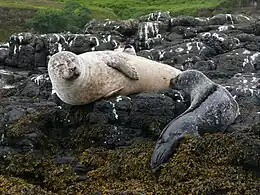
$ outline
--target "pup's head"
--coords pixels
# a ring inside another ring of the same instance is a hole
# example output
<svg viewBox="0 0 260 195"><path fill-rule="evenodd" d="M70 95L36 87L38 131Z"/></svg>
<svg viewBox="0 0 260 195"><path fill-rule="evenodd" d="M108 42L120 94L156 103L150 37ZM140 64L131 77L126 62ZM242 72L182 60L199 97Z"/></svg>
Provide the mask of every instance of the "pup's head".
<svg viewBox="0 0 260 195"><path fill-rule="evenodd" d="M170 87L177 90L181 90L185 92L185 93L189 93L195 86L199 85L204 82L208 82L207 81L211 82L202 72L195 70L187 70L185 71L184 71L174 78L171 79L170 83Z"/></svg>

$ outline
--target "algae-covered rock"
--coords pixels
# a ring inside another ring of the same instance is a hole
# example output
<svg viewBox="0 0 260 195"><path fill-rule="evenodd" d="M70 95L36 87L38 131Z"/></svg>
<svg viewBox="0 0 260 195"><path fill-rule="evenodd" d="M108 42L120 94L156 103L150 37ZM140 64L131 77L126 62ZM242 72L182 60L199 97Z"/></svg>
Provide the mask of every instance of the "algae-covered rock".
<svg viewBox="0 0 260 195"><path fill-rule="evenodd" d="M16 153L10 154L5 158L2 161L0 165L0 174L8 176L13 176L24 179L28 184L33 183L36 185L48 190L55 191L66 188L66 186L70 185L76 180L77 176L73 173L71 165L65 164L57 164L52 156L42 154L39 150L36 152L29 152L24 155Z"/></svg>
<svg viewBox="0 0 260 195"><path fill-rule="evenodd" d="M255 178L253 172L243 170L243 164L239 159L247 159L249 163L254 163L249 158L249 156L259 162L259 153L255 153L255 148L259 149L260 144L259 140L250 144L253 147L247 147L245 140L252 138L252 137L242 134L229 134L225 135L221 134L214 134L185 140L180 146L176 154L172 158L167 166L163 169L158 182L168 185L174 186L173 190L177 192L183 192L183 194L190 193L214 194L219 193L240 194L245 192L249 193L259 192L259 187L258 187L260 180Z"/></svg>
<svg viewBox="0 0 260 195"><path fill-rule="evenodd" d="M102 155L88 151L83 152L83 161L87 164L91 164L95 161L89 159L97 159L96 155L103 156L103 161L97 161L102 163L96 163L96 169L89 172L89 177L100 184L100 188L95 188L95 190L112 193L116 193L129 191L136 193L169 194L175 194L179 193L183 194L194 193L198 194L233 193L239 194L244 193L249 194L259 192L259 188L260 180L255 178L252 172L243 170L243 166L239 166L237 163L241 158L246 159L250 155L252 159L260 160L258 153L254 152L259 147L260 141L251 143L252 147L247 148L245 144L245 139L250 138L243 134L233 135L213 134L195 138L189 138L183 142L177 152L172 158L167 166L161 172L158 178L152 174L149 165L150 157L153 147L153 142L137 143L134 147L115 151L111 151L101 152ZM131 182L138 186L139 192L131 187ZM240 153L245 150L249 153ZM113 188L116 182L117 188Z"/></svg>
<svg viewBox="0 0 260 195"><path fill-rule="evenodd" d="M245 134L214 134L201 137L189 137L182 143L166 167L162 169L160 174L156 175L151 172L149 165L151 153L153 149L153 141L137 142L131 147L113 150L105 150L89 149L82 153L81 157L81 162L92 169L88 174L89 180L77 184L82 190L85 185L84 193L91 192L100 192L103 194L114 194L127 193L138 194L142 193L147 194L186 194L190 193L195 194L214 194L218 193L225 194L255 194L260 192L260 179L255 176L254 171L250 171L244 167L244 162L251 164L260 160L259 153L256 152L260 145L259 140L255 139L255 142L251 142L249 148L247 139L253 139L255 138ZM240 159L244 159L243 163Z"/></svg>
<svg viewBox="0 0 260 195"><path fill-rule="evenodd" d="M113 194L179 194L177 193L186 194L190 193L195 194L255 194L260 193L260 178L255 174L258 172L260 159L259 154L260 142L258 138L253 135L241 133L234 133L230 134L208 134L201 137L187 137L180 145L176 152L165 167L158 173L152 173L150 166L150 157L154 147L154 142L150 140L137 140L130 146L113 149L101 148L91 148L73 154L88 171L87 177L84 181L78 180L78 176L74 173L71 165L57 164L53 157L44 153L31 152L25 155L15 154L7 157L3 162L0 173L9 176L22 178L28 183L33 183L41 186L43 190L50 190L58 194L86 194L90 193ZM248 169L252 167L255 169Z"/></svg>
<svg viewBox="0 0 260 195"><path fill-rule="evenodd" d="M51 195L56 194L49 191L44 190L38 185L34 185L26 182L25 180L13 177L7 177L3 175L0 175L0 192L2 195L21 194L25 194L29 195L40 194Z"/></svg>

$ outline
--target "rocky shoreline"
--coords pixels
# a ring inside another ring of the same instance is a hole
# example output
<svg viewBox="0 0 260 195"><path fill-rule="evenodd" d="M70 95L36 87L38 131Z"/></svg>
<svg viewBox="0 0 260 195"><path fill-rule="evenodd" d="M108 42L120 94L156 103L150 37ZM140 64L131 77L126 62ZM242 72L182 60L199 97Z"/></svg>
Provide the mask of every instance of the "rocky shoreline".
<svg viewBox="0 0 260 195"><path fill-rule="evenodd" d="M216 15L210 18L199 18L188 16L171 17L168 12L156 12L135 20L115 21L92 21L85 25L85 34L49 34L43 35L28 33L11 34L8 44L0 45L0 159L0 190L5 194L66 194L198 194L260 194L259 168L260 162L260 16L249 16L225 14ZM201 71L214 81L226 87L237 100L240 107L240 115L228 129L226 134L214 134L201 137L188 137L181 145L168 164L159 175L153 175L148 164L154 146L154 142L166 124L187 108L190 102L177 100L174 91L168 89L125 96L112 97L83 106L71 106L61 102L52 90L46 68L49 57L60 50L68 50L78 54L89 51L120 49L120 45L127 41L134 45L138 55L168 64L182 70L196 69Z"/></svg>

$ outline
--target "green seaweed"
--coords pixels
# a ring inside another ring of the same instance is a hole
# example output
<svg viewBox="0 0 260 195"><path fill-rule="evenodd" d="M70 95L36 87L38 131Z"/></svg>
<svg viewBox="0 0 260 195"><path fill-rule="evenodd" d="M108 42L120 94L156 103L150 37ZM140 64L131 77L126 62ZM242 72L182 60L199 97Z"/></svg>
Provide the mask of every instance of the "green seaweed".
<svg viewBox="0 0 260 195"><path fill-rule="evenodd" d="M54 193L44 190L39 186L27 183L25 180L19 178L13 177L9 177L2 175L0 175L0 193L4 195L8 194L12 195L10 194L38 194L53 195Z"/></svg>
<svg viewBox="0 0 260 195"><path fill-rule="evenodd" d="M26 155L18 154L9 155L4 161L5 163L0 166L1 179L15 189L22 185L35 186L39 186L34 188L39 193L43 190L59 194L85 194L97 192L103 194L208 194L256 194L260 192L260 178L256 176L254 170L249 169L245 165L252 167L260 162L259 152L260 142L258 137L252 135L240 133L232 134L207 134L201 137L186 137L168 163L160 172L156 174L151 171L149 163L154 147L154 141L148 140L136 140L131 146L112 149L100 148L88 148L83 151L72 154L71 155L78 158L81 164L85 165L88 171L88 178L83 181L78 181L77 176L73 173L70 165L57 165L47 153L39 154L36 152L27 153ZM23 180L24 184L16 182L16 180ZM7 187L3 192L7 192Z"/></svg>
<svg viewBox="0 0 260 195"><path fill-rule="evenodd" d="M23 116L22 116L16 121L11 124L8 124L6 127L6 133L7 137L12 138L17 138L29 133L34 132L36 131L39 124L38 123L39 121L43 121L43 119L46 115L42 114L46 111L44 110L40 110L32 114L27 114Z"/></svg>
<svg viewBox="0 0 260 195"><path fill-rule="evenodd" d="M37 185L49 191L57 191L63 189L72 184L76 181L77 177L72 171L71 165L67 164L61 164L63 165L56 164L54 159L50 156L41 154L38 152L29 152L24 155L16 153L9 155L5 158L4 163L0 166L1 168L0 172L1 174L9 177L10 176L21 178L32 184Z"/></svg>

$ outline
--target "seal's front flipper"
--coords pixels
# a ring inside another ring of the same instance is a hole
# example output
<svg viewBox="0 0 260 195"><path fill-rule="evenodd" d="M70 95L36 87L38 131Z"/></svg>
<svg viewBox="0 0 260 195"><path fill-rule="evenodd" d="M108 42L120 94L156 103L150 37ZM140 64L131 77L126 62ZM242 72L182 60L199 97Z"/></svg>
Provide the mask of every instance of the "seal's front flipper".
<svg viewBox="0 0 260 195"><path fill-rule="evenodd" d="M107 62L107 65L111 67L116 69L127 76L128 77L133 80L139 80L139 78L140 78L136 68L135 67L131 65L126 63L127 62L115 62L111 61L113 62Z"/></svg>
<svg viewBox="0 0 260 195"><path fill-rule="evenodd" d="M118 92L122 89L124 88L122 87L117 89L116 89L112 91L111 91L104 96L104 98L107 98L113 95L116 95L117 91Z"/></svg>

